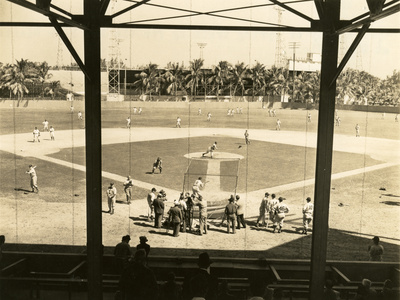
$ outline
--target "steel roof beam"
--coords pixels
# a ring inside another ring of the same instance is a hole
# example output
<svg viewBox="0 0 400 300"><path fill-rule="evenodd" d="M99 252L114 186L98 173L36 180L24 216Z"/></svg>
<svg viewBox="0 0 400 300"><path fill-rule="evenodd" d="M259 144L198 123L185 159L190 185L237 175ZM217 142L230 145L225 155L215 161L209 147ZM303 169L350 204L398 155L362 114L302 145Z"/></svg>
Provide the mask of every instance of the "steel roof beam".
<svg viewBox="0 0 400 300"><path fill-rule="evenodd" d="M271 2L279 6L304 19L310 22L314 21L313 20L313 19L306 15L294 9L287 5L276 0L268 0Z"/></svg>
<svg viewBox="0 0 400 300"><path fill-rule="evenodd" d="M54 27L67 48L81 69L82 71L89 80L91 80L89 74L89 73L85 65L80 58L78 54L62 29L56 18L52 17L49 17L51 23Z"/></svg>
<svg viewBox="0 0 400 300"><path fill-rule="evenodd" d="M375 15L369 17L360 21L336 30L335 34L342 34L350 31L356 28L357 28L386 17L396 13L400 11L400 3L396 5L391 7Z"/></svg>
<svg viewBox="0 0 400 300"><path fill-rule="evenodd" d="M75 27L85 30L89 30L90 29L86 26L80 23L75 21L59 15L53 12L42 9L38 7L34 4L25 0L8 0L8 1L21 6L39 13L44 15L48 17L52 17L55 18L60 21Z"/></svg>
<svg viewBox="0 0 400 300"><path fill-rule="evenodd" d="M366 13L365 13L350 20L351 22L352 23L353 23L370 15L370 13L368 12ZM383 8L390 6L393 4L394 4L400 1L400 0L394 0L392 1L391 1L383 5Z"/></svg>
<svg viewBox="0 0 400 300"><path fill-rule="evenodd" d="M110 2L110 0L102 0L100 6L99 16L102 17L104 16L106 12Z"/></svg>
<svg viewBox="0 0 400 300"><path fill-rule="evenodd" d="M113 18L118 16L133 9L142 5L150 1L151 0L144 0L142 1L137 3L118 12L110 16Z"/></svg>
<svg viewBox="0 0 400 300"><path fill-rule="evenodd" d="M364 36L370 26L370 23L364 25L361 30L356 37L346 53L339 65L330 84L330 87L335 83L337 79L349 60Z"/></svg>
<svg viewBox="0 0 400 300"><path fill-rule="evenodd" d="M324 17L324 9L323 2L320 0L314 0L317 12L318 12L319 18L321 21Z"/></svg>

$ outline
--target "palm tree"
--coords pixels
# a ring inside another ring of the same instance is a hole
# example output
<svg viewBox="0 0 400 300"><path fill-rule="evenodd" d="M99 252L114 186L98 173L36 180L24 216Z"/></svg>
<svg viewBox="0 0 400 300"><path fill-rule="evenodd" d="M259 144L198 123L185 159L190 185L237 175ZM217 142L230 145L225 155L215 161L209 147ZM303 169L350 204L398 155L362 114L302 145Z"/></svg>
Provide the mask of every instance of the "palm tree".
<svg viewBox="0 0 400 300"><path fill-rule="evenodd" d="M232 88L233 86L233 91L232 95L235 96L238 91L242 91L241 92L242 99L244 97L245 87L246 80L245 77L248 71L248 66L243 62L239 63L239 61L235 66L231 68L230 73L231 74L230 79L230 84Z"/></svg>
<svg viewBox="0 0 400 300"><path fill-rule="evenodd" d="M197 88L202 75L201 73L201 69L203 65L204 61L203 59L195 59L192 61L190 61L190 72L185 78L186 84L186 88L190 88L192 98L197 95Z"/></svg>
<svg viewBox="0 0 400 300"><path fill-rule="evenodd" d="M28 87L27 89L26 83L31 82L35 76L35 72L31 67L28 60L21 59L19 62L17 59L16 64L10 66L5 70L5 74L1 78L4 87L7 87L10 91L10 99L11 97L11 92L18 97L19 100L23 98L24 93L29 93Z"/></svg>
<svg viewBox="0 0 400 300"><path fill-rule="evenodd" d="M219 101L219 96L220 94L223 90L224 85L227 81L228 75L229 63L226 61L220 61L217 65L212 68L213 75L208 79L209 83L213 86L213 90L215 90L215 93L217 97L217 101Z"/></svg>
<svg viewBox="0 0 400 300"><path fill-rule="evenodd" d="M50 68L47 62L41 62L43 63L39 63L35 64L36 69L37 79L41 85L41 93L43 97L44 95L44 85L47 80L51 79L51 78L53 75L49 73L48 73Z"/></svg>
<svg viewBox="0 0 400 300"><path fill-rule="evenodd" d="M177 90L181 88L182 88L183 74L183 67L178 64L180 63L169 63L167 66L167 71L164 75L165 78L167 83L167 91L170 95L172 90L175 97L175 100L177 100Z"/></svg>
<svg viewBox="0 0 400 300"><path fill-rule="evenodd" d="M153 91L155 92L157 91L158 83L157 76L158 74L157 69L158 65L156 64L149 63L146 67L140 74L140 79L134 82L134 86L135 86L140 90L142 95L149 93L150 101L151 99L151 95Z"/></svg>
<svg viewBox="0 0 400 300"><path fill-rule="evenodd" d="M278 68L274 65L269 71L271 75L271 81L272 79L271 85L273 88L273 94L281 96L285 94L287 88L289 71L287 68L281 68L283 67Z"/></svg>
<svg viewBox="0 0 400 300"><path fill-rule="evenodd" d="M336 95L339 102L343 104L345 99L354 97L354 87L356 79L356 71L352 69L346 69L346 70L342 72L339 76L337 80Z"/></svg>
<svg viewBox="0 0 400 300"><path fill-rule="evenodd" d="M250 71L251 78L253 82L252 84L252 88L250 90L252 94L252 101L254 101L254 96L258 94L260 91L264 89L265 83L264 72L265 74L265 67L262 63L256 62L256 65L251 68Z"/></svg>

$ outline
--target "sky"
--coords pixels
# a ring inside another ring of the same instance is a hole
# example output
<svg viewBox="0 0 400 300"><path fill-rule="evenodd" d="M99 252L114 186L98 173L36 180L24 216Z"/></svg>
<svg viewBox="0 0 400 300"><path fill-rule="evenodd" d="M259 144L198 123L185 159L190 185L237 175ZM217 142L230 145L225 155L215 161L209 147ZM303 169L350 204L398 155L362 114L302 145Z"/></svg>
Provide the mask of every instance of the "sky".
<svg viewBox="0 0 400 300"><path fill-rule="evenodd" d="M154 30L102 29L101 35L102 41L101 56L108 60L116 54L132 69L152 62L164 68L170 61L188 66L190 61L201 56L201 51L198 44L205 43L203 54L205 67L211 67L224 59L232 64L243 62L251 67L258 61L269 67L275 63L275 57L277 41L277 32L245 32ZM0 27L0 62L9 63L22 58L37 62L46 61L51 65L69 65L73 59L53 28L40 28ZM400 70L400 34L387 34L367 33L346 66L366 71L381 78L391 75L394 70ZM158 21L149 21L145 23L172 24L188 24L266 26L257 22L278 23L278 12L272 6L226 12L220 12L218 15L247 19L252 21L241 21L224 18L217 18L202 14L197 16ZM262 0L169 0L153 0L148 3L181 7L200 12L207 12L227 8L261 4L267 2ZM305 58L308 52L321 54L322 37L321 33L280 33L282 54L288 59L294 55L288 44L295 42L299 46L296 50L296 58ZM122 23L132 21L138 22L153 18L187 15L187 12L143 5L138 8L115 19L115 23ZM5 0L0 0L0 21L31 21L48 22L47 18ZM341 17L349 19L368 11L365 0L342 0ZM83 59L83 32L79 29L64 28L66 33L79 54ZM398 13L387 18L373 23L371 28L400 28L400 14ZM76 14L82 14L82 1L53 0L52 3ZM281 25L308 26L308 22L284 10L281 16ZM313 0L291 6L313 18L317 18ZM339 36L341 43L339 56L345 53L355 37L354 32ZM133 3L126 1L111 1L107 14L117 11Z"/></svg>

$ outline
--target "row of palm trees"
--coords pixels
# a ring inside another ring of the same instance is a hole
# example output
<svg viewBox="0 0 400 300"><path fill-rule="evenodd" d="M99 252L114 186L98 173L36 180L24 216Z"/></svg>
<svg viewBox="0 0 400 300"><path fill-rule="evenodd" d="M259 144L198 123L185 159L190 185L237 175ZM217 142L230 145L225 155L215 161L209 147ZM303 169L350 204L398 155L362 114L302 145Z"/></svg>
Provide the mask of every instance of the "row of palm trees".
<svg viewBox="0 0 400 300"><path fill-rule="evenodd" d="M4 64L0 63L0 90L8 90L10 98L14 94L19 99L23 98L25 94L29 94L33 89L42 97L48 95L54 99L57 90L60 86L60 81L50 81L53 75L49 73L50 68L47 62L36 63L28 61L27 59L22 59L20 60L16 60L16 64Z"/></svg>
<svg viewBox="0 0 400 300"><path fill-rule="evenodd" d="M152 94L177 96L178 92L196 97L214 96L219 100L220 96L228 95L238 97L248 96L249 100L261 97L268 102L270 96L286 96L292 102L314 103L319 101L320 83L320 72L297 72L293 75L287 68L278 68L274 66L268 69L260 61L251 67L242 62L233 65L225 61L221 61L210 69L203 68L203 59L195 59L190 62L189 68L185 69L177 63L169 63L165 70L158 69L158 65L150 63L143 68L131 85L141 94L152 95ZM373 76L366 72L347 68L337 79L337 103L341 104L384 105L398 105L400 96L400 72L394 71L392 75L383 80Z"/></svg>
<svg viewBox="0 0 400 300"><path fill-rule="evenodd" d="M203 59L195 59L190 61L189 68L185 68L177 63L169 63L165 69L159 69L157 64L150 63L141 70L132 82L127 82L127 85L132 87L139 93L145 95L171 95L175 96L185 94L195 97L204 96L215 96L219 101L221 96L242 97L246 96L251 100L262 98L267 102L271 96L285 96L294 102L319 102L320 78L319 72L298 72L294 74L286 68L278 68L274 66L267 68L261 63L257 62L251 67L242 62L233 65L225 61L221 61L210 69L205 69ZM352 69L345 69L337 79L337 102L343 104L398 105L400 96L400 71L394 71L392 75L383 80L373 76L366 72ZM38 90L37 94L43 97L48 94L53 98L60 85L60 81L50 81L53 75L49 73L50 68L47 62L37 63L30 62L26 59L22 59L13 64L0 65L0 90L8 90L10 97L13 93L20 99L32 89Z"/></svg>

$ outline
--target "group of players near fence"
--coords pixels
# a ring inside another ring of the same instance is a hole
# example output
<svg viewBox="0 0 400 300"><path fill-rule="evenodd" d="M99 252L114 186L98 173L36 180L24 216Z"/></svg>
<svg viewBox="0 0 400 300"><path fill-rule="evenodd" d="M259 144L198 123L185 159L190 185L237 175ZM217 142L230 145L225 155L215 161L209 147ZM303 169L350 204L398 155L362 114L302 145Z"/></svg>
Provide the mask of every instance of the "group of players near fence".
<svg viewBox="0 0 400 300"><path fill-rule="evenodd" d="M192 187L192 193L188 192L182 192L177 200L174 200L173 205L168 212L168 217L164 219L166 197L166 193L163 189L157 193L156 188L152 188L147 197L148 210L147 213L147 221L150 222L154 221L154 228L162 228L163 224L168 230L173 228L173 236L178 237L180 232L194 232L193 224L194 216L194 211L198 212L198 222L199 226L198 233L201 235L208 233L207 219L208 215L207 207L207 201L201 194L201 190L205 187L201 177L197 178ZM275 194L270 195L267 191L260 204L259 213L256 223L257 228L261 225L268 228L271 221L274 233L281 233L286 215L289 211L289 207L283 202L286 199L282 197L276 198ZM246 228L246 221L244 215L244 204L240 199L239 195L231 195L225 208L222 220L219 226L222 226L225 220L227 221L227 232L235 234L241 227ZM310 197L306 197L306 203L302 209L303 219L303 227L302 234L307 234L311 222L313 218L313 213L314 207ZM112 182L107 190L109 213L113 215L116 200L117 190ZM133 181L129 175L123 184L126 197L127 204L131 204ZM162 173L162 161L158 157L153 166L152 174L158 168Z"/></svg>

